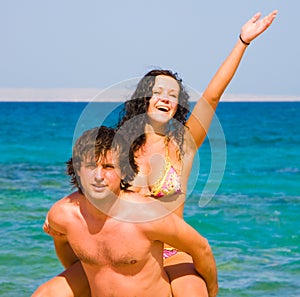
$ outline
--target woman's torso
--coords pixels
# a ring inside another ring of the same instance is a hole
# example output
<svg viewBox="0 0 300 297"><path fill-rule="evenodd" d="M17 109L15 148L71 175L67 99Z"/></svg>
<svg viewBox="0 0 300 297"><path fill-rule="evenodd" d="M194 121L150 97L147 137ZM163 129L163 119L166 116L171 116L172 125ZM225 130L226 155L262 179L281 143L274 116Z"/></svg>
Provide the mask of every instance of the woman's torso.
<svg viewBox="0 0 300 297"><path fill-rule="evenodd" d="M151 137L148 137L146 142L140 150L136 154L135 159L138 165L139 172L133 182L133 186L131 190L156 198L169 201L171 203L166 203L167 208L178 209L177 213L182 217L183 205L183 197L186 193L188 178L191 170L196 149L191 140L186 137L183 146L183 154L181 154L178 146L174 139L170 139L166 137L162 137L160 141L151 142ZM172 199L167 199L166 196L178 196L177 201L178 199L177 207Z"/></svg>

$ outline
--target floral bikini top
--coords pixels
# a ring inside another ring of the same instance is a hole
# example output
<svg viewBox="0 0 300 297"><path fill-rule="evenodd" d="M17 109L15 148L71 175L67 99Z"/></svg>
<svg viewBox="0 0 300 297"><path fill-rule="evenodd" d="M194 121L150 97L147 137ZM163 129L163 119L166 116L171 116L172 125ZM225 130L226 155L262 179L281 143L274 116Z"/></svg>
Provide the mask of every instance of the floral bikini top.
<svg viewBox="0 0 300 297"><path fill-rule="evenodd" d="M180 177L172 165L170 161L169 154L169 139L170 138L166 137L165 142L165 164L164 169L161 174L157 181L152 185L151 190L151 196L156 197L162 197L167 195L176 194L182 193L180 179Z"/></svg>

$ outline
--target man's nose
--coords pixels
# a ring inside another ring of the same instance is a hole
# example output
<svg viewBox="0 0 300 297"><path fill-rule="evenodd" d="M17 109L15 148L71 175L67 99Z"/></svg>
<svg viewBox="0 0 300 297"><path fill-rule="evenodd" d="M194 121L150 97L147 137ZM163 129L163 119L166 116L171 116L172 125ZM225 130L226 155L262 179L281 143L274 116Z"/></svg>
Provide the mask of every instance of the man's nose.
<svg viewBox="0 0 300 297"><path fill-rule="evenodd" d="M97 166L99 167L96 167L95 172L95 179L99 180L103 180L103 168L101 166Z"/></svg>

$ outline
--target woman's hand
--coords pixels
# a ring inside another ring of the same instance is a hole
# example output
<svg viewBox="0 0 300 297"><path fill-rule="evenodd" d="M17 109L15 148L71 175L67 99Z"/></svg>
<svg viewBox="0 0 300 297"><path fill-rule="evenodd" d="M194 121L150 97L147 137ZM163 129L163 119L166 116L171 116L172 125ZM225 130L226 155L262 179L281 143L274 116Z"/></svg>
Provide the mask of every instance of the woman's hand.
<svg viewBox="0 0 300 297"><path fill-rule="evenodd" d="M254 15L248 22L244 24L241 30L241 38L245 43L249 43L253 40L263 32L270 26L277 15L278 11L279 10L274 10L273 12L261 19L260 20L261 15L260 11Z"/></svg>
<svg viewBox="0 0 300 297"><path fill-rule="evenodd" d="M48 219L47 217L44 223L43 228L44 232L50 235L51 236L62 236L65 235L53 229L50 225L48 221Z"/></svg>

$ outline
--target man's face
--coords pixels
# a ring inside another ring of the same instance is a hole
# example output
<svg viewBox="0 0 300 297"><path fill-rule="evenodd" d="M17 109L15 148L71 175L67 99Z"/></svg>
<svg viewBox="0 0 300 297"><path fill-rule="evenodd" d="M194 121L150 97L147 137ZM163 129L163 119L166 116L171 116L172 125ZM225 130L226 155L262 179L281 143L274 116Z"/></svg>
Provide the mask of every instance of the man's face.
<svg viewBox="0 0 300 297"><path fill-rule="evenodd" d="M118 166L118 159L117 153L112 151L108 151L106 157L100 157L97 163L91 158L87 158L82 161L80 169L78 173L80 180L81 187L84 194L89 198L89 197L94 200L98 200L114 196L115 197L119 195L120 191L121 174L120 170Z"/></svg>

